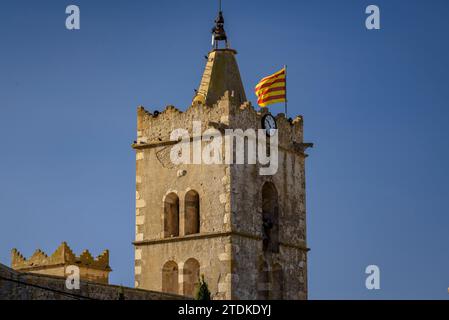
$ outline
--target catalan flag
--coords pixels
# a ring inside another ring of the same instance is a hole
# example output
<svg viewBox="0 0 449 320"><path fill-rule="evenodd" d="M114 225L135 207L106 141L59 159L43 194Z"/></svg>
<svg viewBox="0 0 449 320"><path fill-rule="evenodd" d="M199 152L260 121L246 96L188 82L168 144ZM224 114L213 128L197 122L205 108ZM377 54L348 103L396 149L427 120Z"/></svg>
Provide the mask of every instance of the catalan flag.
<svg viewBox="0 0 449 320"><path fill-rule="evenodd" d="M258 103L260 107L265 107L271 104L282 102L286 102L286 67L272 75L268 76L264 78L259 82L255 88L255 93L258 98Z"/></svg>

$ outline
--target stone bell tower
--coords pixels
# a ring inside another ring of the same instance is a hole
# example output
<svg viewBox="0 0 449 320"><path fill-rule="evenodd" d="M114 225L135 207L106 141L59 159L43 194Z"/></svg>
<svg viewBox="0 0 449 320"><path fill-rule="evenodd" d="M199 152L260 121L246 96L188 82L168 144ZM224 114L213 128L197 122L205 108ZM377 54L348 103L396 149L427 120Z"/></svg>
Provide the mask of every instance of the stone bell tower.
<svg viewBox="0 0 449 320"><path fill-rule="evenodd" d="M137 113L137 141L132 145L136 152L136 221L135 258L135 286L139 288L193 296L200 274L204 276L214 299L307 299L307 260L305 190L305 150L310 144L303 144L303 118L287 119L284 114L274 116L279 130L278 169L276 173L268 176L259 174L260 164L206 163L177 164L172 161L171 154L173 147L180 142L170 139L173 130L182 129L188 132L188 140L181 142L190 146L199 142L203 149L208 143L200 138L194 128L194 122L201 125L203 132L213 127L224 134L228 129L257 130L262 128L262 119L270 112L266 109L256 110L247 99L235 57L237 52L229 48L224 26L223 15L220 10L213 32L214 44L207 61L200 85L191 105L184 113L170 105L162 112L150 112L139 106ZM219 49L219 43L224 41L226 46Z"/></svg>

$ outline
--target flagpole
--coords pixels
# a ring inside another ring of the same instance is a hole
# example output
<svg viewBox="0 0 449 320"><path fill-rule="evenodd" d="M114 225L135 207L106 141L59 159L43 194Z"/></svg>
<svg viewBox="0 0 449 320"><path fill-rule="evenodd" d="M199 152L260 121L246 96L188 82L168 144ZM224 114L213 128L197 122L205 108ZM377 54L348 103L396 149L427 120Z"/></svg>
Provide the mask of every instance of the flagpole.
<svg viewBox="0 0 449 320"><path fill-rule="evenodd" d="M285 71L285 115L288 120L288 104L287 87L287 65L284 65Z"/></svg>

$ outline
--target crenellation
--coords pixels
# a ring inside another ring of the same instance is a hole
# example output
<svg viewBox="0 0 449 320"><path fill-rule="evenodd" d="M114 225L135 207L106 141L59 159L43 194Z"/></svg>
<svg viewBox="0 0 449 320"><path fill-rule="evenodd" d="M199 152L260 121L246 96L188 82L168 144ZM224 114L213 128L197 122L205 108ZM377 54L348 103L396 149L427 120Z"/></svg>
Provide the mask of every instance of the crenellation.
<svg viewBox="0 0 449 320"><path fill-rule="evenodd" d="M108 278L109 274L112 270L109 265L109 251L105 250L98 256L95 259L88 250L84 250L80 256L75 255L66 242L63 242L50 257L39 248L29 259L24 258L20 252L16 249L11 250L11 267L15 270L22 272L28 272L47 275L53 275L62 277L66 277L66 267L73 265L79 267L81 279L103 283L108 283Z"/></svg>

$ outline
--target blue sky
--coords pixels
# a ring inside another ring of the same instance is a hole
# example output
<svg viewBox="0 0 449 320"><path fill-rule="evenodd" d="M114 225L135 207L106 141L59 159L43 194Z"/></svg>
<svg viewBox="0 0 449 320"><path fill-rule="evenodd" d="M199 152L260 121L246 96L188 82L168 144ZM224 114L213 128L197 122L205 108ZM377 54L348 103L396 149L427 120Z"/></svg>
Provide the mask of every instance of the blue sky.
<svg viewBox="0 0 449 320"><path fill-rule="evenodd" d="M308 244L312 249L309 256L309 290L311 299L447 299L449 283L449 214L447 206L449 169L449 79L448 2L443 0L423 1L360 1L286 1L223 0L226 26L232 47L239 51L238 60L248 97L255 103L252 88L260 78L289 64L289 113L304 115L306 140L315 143L307 163ZM210 31L216 12L216 1L101 1L43 1L3 0L0 5L0 212L0 262L10 264L10 248L16 247L27 257L40 247L50 254L64 240L78 253L87 248L97 255L105 248L111 249L112 283L133 286L134 190L135 157L130 145L135 138L137 105L158 111L170 103L184 110L190 102L204 67L204 56L210 49ZM365 27L365 7L374 3L381 8L381 31L368 31ZM75 3L81 8L81 31L65 30L65 7ZM371 264L379 265L381 272L381 291L368 291L365 287L365 267ZM272 106L272 112L282 112L282 106Z"/></svg>

